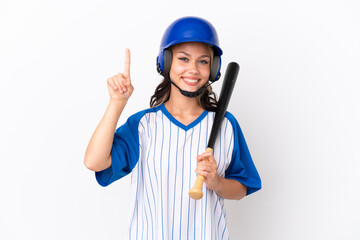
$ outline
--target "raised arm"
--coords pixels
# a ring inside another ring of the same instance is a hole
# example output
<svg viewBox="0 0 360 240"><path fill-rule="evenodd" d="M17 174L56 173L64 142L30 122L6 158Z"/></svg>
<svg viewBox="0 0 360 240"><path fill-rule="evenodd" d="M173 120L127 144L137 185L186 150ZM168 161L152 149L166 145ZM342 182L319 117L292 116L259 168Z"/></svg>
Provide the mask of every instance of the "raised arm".
<svg viewBox="0 0 360 240"><path fill-rule="evenodd" d="M114 134L116 129L117 123L124 108L134 89L131 83L130 72L130 50L126 48L125 53L124 71L114 76L107 79L107 85L110 97L109 103L103 117L98 125L91 138L86 151L84 159L84 163L87 168L93 171L101 171L111 166L111 151Z"/></svg>

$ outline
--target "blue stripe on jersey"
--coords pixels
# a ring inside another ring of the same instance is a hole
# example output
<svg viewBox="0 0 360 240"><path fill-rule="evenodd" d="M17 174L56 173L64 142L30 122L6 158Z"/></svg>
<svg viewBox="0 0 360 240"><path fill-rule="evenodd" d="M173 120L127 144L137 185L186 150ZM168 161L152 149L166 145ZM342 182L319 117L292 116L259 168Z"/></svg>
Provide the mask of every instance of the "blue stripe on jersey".
<svg viewBox="0 0 360 240"><path fill-rule="evenodd" d="M219 133L218 139L219 138L220 149L218 163L218 169L219 167L221 162L221 158L222 152L221 151L222 147L221 149L222 141L221 142L222 138L221 132L222 128L220 126Z"/></svg>
<svg viewBox="0 0 360 240"><path fill-rule="evenodd" d="M175 167L175 172L174 187L174 191L173 208L173 213L172 230L172 239L174 239L174 230L175 214L175 201L176 185L177 168L178 167ZM179 142L178 144L179 134L179 128L178 126L177 136L176 153L176 166L177 166L178 149L178 146Z"/></svg>
<svg viewBox="0 0 360 240"><path fill-rule="evenodd" d="M230 149L233 137L233 134L231 134L231 138L230 139L228 148L227 152L227 156L229 156Z"/></svg>
<svg viewBox="0 0 360 240"><path fill-rule="evenodd" d="M137 183L136 195L136 199L135 203L136 207L136 219L137 217L136 221L137 219L136 226L136 239L138 239L138 218L139 220L138 215L138 202L137 195L138 197L139 184L138 184ZM139 183L139 175L140 177L139 172L139 167L136 169L138 170L137 177L137 182ZM131 237L131 232L130 235Z"/></svg>
<svg viewBox="0 0 360 240"><path fill-rule="evenodd" d="M157 139L157 111L155 114L155 137L154 150L153 159L154 165L153 163L154 168L154 172L156 183L157 188L158 186L158 180L156 172L157 172L156 169L156 162L157 162L155 158L156 156Z"/></svg>
<svg viewBox="0 0 360 240"><path fill-rule="evenodd" d="M149 208L151 223L151 227L152 225L151 229L154 229L153 221L153 217L150 205L149 197L147 188L146 183L146 179L144 182L144 186L146 195L147 203ZM145 213L146 215L146 210ZM148 237L148 232L147 235ZM145 204L144 205L145 207ZM152 232L153 234L153 231ZM154 236L153 237L154 239Z"/></svg>
<svg viewBox="0 0 360 240"><path fill-rule="evenodd" d="M224 227L222 234L222 238L224 238L224 234L226 229L227 229L227 226L226 221Z"/></svg>
<svg viewBox="0 0 360 240"><path fill-rule="evenodd" d="M142 127L144 130L145 131L146 131L144 125L140 122L139 122Z"/></svg>
<svg viewBox="0 0 360 240"><path fill-rule="evenodd" d="M207 196L208 198L207 194L208 192L206 189L205 194L205 201L204 220L202 233L204 234L204 239L206 239L206 223L207 215L206 217L207 213L206 215L207 207ZM207 116L207 120L206 137L206 145L208 142L208 134L209 124L208 120L209 121L208 117ZM212 115L215 116L215 114Z"/></svg>
<svg viewBox="0 0 360 240"><path fill-rule="evenodd" d="M206 239L206 232L207 216L207 208L208 196L208 192L206 188L205 193L205 209L204 224L204 239Z"/></svg>
<svg viewBox="0 0 360 240"><path fill-rule="evenodd" d="M190 147L189 156L189 184L188 189L191 189L191 177L192 173L191 175L192 167L191 169L192 157L193 157L192 154L192 142L194 129L193 128L191 135ZM188 212L187 229L187 240L189 237L189 230L190 214L190 198L189 196L188 205Z"/></svg>
<svg viewBox="0 0 360 240"><path fill-rule="evenodd" d="M195 225L196 221L196 206L198 201L195 201L194 212L194 223L193 221L194 228L194 238L195 240L196 232L196 227L195 229L196 223ZM198 146L197 151L197 155L199 155L200 154L199 149L201 137L201 133L202 127L201 129L202 125L201 126L202 122L200 122L199 131Z"/></svg>
<svg viewBox="0 0 360 240"><path fill-rule="evenodd" d="M145 215L145 217L147 229L148 230L148 219L145 207L144 200L143 198L142 201L143 199L142 204L142 211ZM141 176L142 176L144 175L143 174L143 164L142 166L143 162L141 160L139 163L139 167L141 172ZM142 219L142 233L141 238L144 239L144 225L145 227L144 219ZM144 183L143 178L141 177L142 180L142 189L146 188L145 187L145 181ZM148 231L147 232L147 237L148 235ZM145 198L145 196L143 197ZM144 193L143 194L144 196Z"/></svg>
<svg viewBox="0 0 360 240"><path fill-rule="evenodd" d="M170 171L169 173L170 167L170 160L171 144L171 137L169 140L168 158L168 166L167 183L167 212L169 215L170 210L169 208L170 206L169 194L170 196L169 189L169 179ZM169 131L170 135L168 136L171 136L171 122L169 125ZM169 226L169 222L167 220L167 226ZM168 233L169 235L169 230Z"/></svg>
<svg viewBox="0 0 360 240"><path fill-rule="evenodd" d="M155 210L154 211L154 215L156 215L156 204L155 195L152 182L151 179L150 168L148 162L148 158L146 162L147 166L148 174L150 175L148 175L149 177L150 185L152 192L154 202L154 206ZM151 210L151 206L149 203L149 207ZM148 156L149 158L149 153ZM145 180L146 182L146 179Z"/></svg>
<svg viewBox="0 0 360 240"><path fill-rule="evenodd" d="M149 128L149 124L148 115L145 115L146 121L148 128L147 129L148 137L150 137Z"/></svg>
<svg viewBox="0 0 360 240"><path fill-rule="evenodd" d="M162 229L164 229L163 218L163 199L162 182L162 155L163 149L164 133L164 126L163 115L165 114L162 114L162 142L161 146L160 161L160 182L161 198L161 219ZM164 231L162 231L162 239L164 239Z"/></svg>
<svg viewBox="0 0 360 240"><path fill-rule="evenodd" d="M219 229L220 225L219 227L220 223L220 219L221 220L223 216L222 211L219 217L217 229L218 234L219 233ZM219 196L219 198L220 198L220 197Z"/></svg>
<svg viewBox="0 0 360 240"><path fill-rule="evenodd" d="M150 169L148 164L148 160L150 153L150 152L149 150L146 161L148 173L149 175L150 186L152 191L154 201L154 205L156 204L155 200L154 191L152 185L151 177L149 169ZM149 210L150 210L151 218L152 227L154 226L153 219L156 217L152 215L151 206L149 199L147 188L146 186L146 190L148 202ZM147 183L146 179L144 179L144 182ZM154 214L155 216L156 212L156 210ZM154 232L153 233L154 235Z"/></svg>
<svg viewBox="0 0 360 240"><path fill-rule="evenodd" d="M220 173L223 173L226 163L225 165L225 160L224 158L222 165L222 169L221 167ZM224 147L220 149L226 149L226 143L224 139L223 141ZM222 155L225 159L225 155L222 151L220 155L221 157ZM221 140L222 138L220 133L220 135L220 143L221 145ZM220 131L221 133L221 129L220 127ZM227 120L226 123L228 122ZM225 131L226 133L226 130Z"/></svg>
<svg viewBox="0 0 360 240"><path fill-rule="evenodd" d="M219 198L218 196L217 198L214 209L214 216L216 211L216 210Z"/></svg>
<svg viewBox="0 0 360 240"><path fill-rule="evenodd" d="M142 177L143 175L144 181L144 187L145 189L147 202L150 214L150 217L152 229L154 229L154 224L153 222L154 216L153 216L150 204L149 194L147 184L146 178L143 171ZM150 116L145 115L147 125L147 129L148 137L150 137L149 130L150 129L149 124ZM146 163L148 167L148 161L150 153L150 151L149 150L146 159ZM152 235L154 239L154 233L152 230ZM152 190L153 193L152 185L150 185ZM146 168L149 169L149 167ZM145 168L144 166L143 168ZM150 176L149 177L150 179ZM150 180L151 182L151 179Z"/></svg>
<svg viewBox="0 0 360 240"><path fill-rule="evenodd" d="M181 194L180 196L184 196L183 195L183 186L184 178L183 180L184 172L184 164L185 158L184 160L185 156L185 148L187 132L185 132L184 142L183 149L183 153L182 168L182 172L181 189ZM180 227L179 225L180 229L179 232L180 234L179 239L183 239L181 238L182 216L182 212L183 198L181 197L180 200Z"/></svg>
<svg viewBox="0 0 360 240"><path fill-rule="evenodd" d="M139 191L139 184L140 170L140 166L138 166L137 171L137 184L138 182L136 189L135 201L136 217L136 239L138 239L138 223L139 219L138 215L139 213L138 196L137 198ZM129 237L131 240L131 226L130 224L129 231ZM145 129L144 125L140 122L139 122L141 125L144 131L145 131ZM134 218L135 212L134 210L134 212L131 221L132 222ZM139 143L140 147L142 146Z"/></svg>
<svg viewBox="0 0 360 240"><path fill-rule="evenodd" d="M146 225L147 226L146 231L147 229L146 235L148 239L148 231L149 227L148 224L149 226L147 214L145 210L145 204L143 204L143 211L145 215ZM143 234L142 235L142 239L144 239Z"/></svg>

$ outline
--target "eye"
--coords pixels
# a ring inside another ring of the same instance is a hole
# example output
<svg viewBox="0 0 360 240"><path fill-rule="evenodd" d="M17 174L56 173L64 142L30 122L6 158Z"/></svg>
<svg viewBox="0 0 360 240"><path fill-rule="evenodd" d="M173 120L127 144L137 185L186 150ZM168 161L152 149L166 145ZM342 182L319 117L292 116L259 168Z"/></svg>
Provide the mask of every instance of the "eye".
<svg viewBox="0 0 360 240"><path fill-rule="evenodd" d="M190 61L187 59L189 58L184 57L180 57L179 60L186 62Z"/></svg>
<svg viewBox="0 0 360 240"><path fill-rule="evenodd" d="M200 60L199 63L203 64L207 64L210 63L206 60Z"/></svg>

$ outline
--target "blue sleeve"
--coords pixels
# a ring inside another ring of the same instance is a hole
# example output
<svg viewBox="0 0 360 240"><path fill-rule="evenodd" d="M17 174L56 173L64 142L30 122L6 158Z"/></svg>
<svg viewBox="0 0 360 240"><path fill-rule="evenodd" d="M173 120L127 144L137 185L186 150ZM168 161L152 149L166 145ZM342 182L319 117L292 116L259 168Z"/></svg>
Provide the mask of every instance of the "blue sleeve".
<svg viewBox="0 0 360 240"><path fill-rule="evenodd" d="M113 143L111 151L111 157L112 165L108 168L104 170L99 172L95 172L96 179L99 184L104 187L121 178L125 176L130 173L137 163L139 156L139 137L138 128L141 115L137 114L129 118L125 124L120 127L115 131Z"/></svg>
<svg viewBox="0 0 360 240"><path fill-rule="evenodd" d="M234 145L231 162L225 173L225 178L229 179L233 179L238 181L247 187L247 195L255 192L261 189L261 180L257 170L253 162L243 134L237 121L233 115L227 112L226 117L230 122L233 128L234 134Z"/></svg>

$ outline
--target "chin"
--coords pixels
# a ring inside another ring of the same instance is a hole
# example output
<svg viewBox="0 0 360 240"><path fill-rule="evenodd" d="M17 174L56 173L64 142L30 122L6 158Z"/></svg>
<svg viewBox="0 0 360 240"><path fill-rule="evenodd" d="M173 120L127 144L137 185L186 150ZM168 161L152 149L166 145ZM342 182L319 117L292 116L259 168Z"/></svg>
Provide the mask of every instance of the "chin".
<svg viewBox="0 0 360 240"><path fill-rule="evenodd" d="M197 88L191 87L185 87L187 86L180 88L185 91L191 92L195 92L199 90L201 88L199 87L195 87Z"/></svg>
<svg viewBox="0 0 360 240"><path fill-rule="evenodd" d="M203 82L199 82L195 85L190 85L185 83L181 84L181 89L186 90L184 91L194 92L198 90L203 86L207 83L206 82L202 83Z"/></svg>

